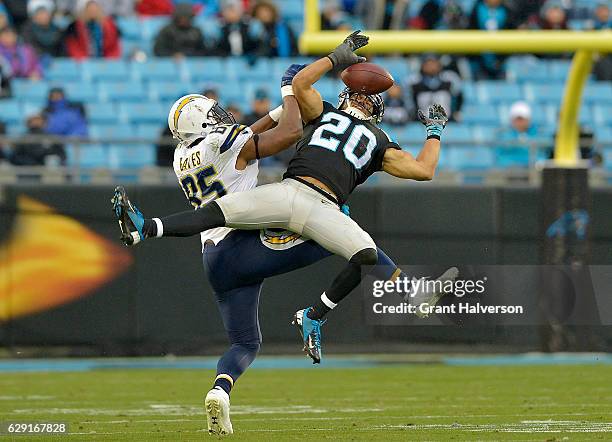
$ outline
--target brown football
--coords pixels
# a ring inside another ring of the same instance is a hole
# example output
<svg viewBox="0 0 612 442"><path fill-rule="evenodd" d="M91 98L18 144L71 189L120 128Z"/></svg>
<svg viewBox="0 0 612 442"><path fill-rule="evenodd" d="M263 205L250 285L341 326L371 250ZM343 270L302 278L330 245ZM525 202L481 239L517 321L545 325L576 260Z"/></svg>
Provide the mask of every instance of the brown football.
<svg viewBox="0 0 612 442"><path fill-rule="evenodd" d="M375 64L366 62L352 65L345 69L341 74L341 78L346 85L352 90L362 92L369 95L381 93L387 90L394 84L394 80L391 74L385 69Z"/></svg>

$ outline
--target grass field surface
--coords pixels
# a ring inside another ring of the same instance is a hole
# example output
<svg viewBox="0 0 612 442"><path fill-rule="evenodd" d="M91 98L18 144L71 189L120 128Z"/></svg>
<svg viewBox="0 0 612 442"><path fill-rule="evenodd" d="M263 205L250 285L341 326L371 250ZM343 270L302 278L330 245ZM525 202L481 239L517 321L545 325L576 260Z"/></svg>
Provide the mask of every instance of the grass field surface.
<svg viewBox="0 0 612 442"><path fill-rule="evenodd" d="M323 365L291 370L253 369L239 380L232 394L232 417L235 433L230 440L329 440L412 441L487 440L555 441L612 440L612 365L472 366L451 366L439 364L385 364L368 368L327 368ZM202 404L214 374L213 370L141 369L110 369L78 372L1 373L0 378L0 422L68 422L70 434L66 436L0 436L0 440L67 440L100 441L209 440Z"/></svg>

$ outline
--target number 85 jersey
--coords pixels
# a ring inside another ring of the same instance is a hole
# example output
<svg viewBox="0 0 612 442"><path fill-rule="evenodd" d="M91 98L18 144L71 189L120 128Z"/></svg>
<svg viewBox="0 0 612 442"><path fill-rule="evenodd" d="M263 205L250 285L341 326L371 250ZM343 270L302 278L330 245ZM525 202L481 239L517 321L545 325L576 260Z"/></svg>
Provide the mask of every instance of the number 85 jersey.
<svg viewBox="0 0 612 442"><path fill-rule="evenodd" d="M204 137L197 139L190 144L181 144L175 149L173 167L179 182L186 196L193 207L197 209L226 194L248 190L257 186L258 166L257 161L253 161L243 170L237 170L235 166L237 158L242 148L253 135L249 127L238 124L217 126ZM201 233L202 244L209 239L216 243L225 237L232 229L223 227L209 230Z"/></svg>
<svg viewBox="0 0 612 442"><path fill-rule="evenodd" d="M284 177L307 176L318 179L333 191L342 205L345 201L357 185L362 184L373 173L381 170L385 151L389 148L400 149L398 145L390 140L384 131L368 121L361 120L338 109L328 102L323 102L323 113L304 127L304 135L297 145L297 151L291 161Z"/></svg>

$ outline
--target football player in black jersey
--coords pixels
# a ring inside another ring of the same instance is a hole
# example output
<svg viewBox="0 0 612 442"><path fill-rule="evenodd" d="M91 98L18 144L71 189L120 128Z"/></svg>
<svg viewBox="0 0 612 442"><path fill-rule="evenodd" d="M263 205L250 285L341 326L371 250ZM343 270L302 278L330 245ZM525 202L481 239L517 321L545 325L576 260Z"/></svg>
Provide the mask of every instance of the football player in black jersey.
<svg viewBox="0 0 612 442"><path fill-rule="evenodd" d="M444 109L438 105L430 106L427 116L420 112L418 116L426 127L427 138L421 151L416 158L404 151L376 126L382 120L384 105L380 95L367 95L346 89L341 93L338 107L325 103L313 85L328 71L366 61L353 52L368 43L368 38L357 31L352 34L329 55L305 67L282 88L283 96L295 94L305 125L303 138L298 142L297 151L280 183L264 185L248 191L228 194L194 211L188 211L162 218L145 219L126 201L123 208L129 216L125 218L126 237L133 237L132 232L141 239L165 236L190 236L212 228L225 226L243 229L284 228L314 240L329 251L348 259L348 264L312 307L297 311L293 320L302 335L306 352L317 363L321 357L321 326L324 316L358 285L362 277L362 267L377 264L377 248L370 235L340 209L350 193L374 172L384 171L396 177L421 181L432 179L438 162L440 147L440 137L447 121ZM253 139L257 153L258 139L256 134Z"/></svg>

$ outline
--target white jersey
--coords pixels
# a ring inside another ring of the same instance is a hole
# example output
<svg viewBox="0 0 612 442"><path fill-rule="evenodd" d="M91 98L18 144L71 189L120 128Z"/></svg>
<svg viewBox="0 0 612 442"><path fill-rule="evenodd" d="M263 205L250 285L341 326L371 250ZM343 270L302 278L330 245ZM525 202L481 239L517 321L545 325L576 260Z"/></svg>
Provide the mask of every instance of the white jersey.
<svg viewBox="0 0 612 442"><path fill-rule="evenodd" d="M235 166L237 158L242 148L254 134L249 127L237 124L217 126L203 139L198 143L190 147L180 145L175 149L173 167L179 182L186 196L192 205L197 209L228 193L240 192L254 188L257 184L258 168L257 160L252 162L243 170L237 170ZM224 238L232 229L225 227L206 230L201 233L202 246L208 240L212 240L216 244Z"/></svg>

